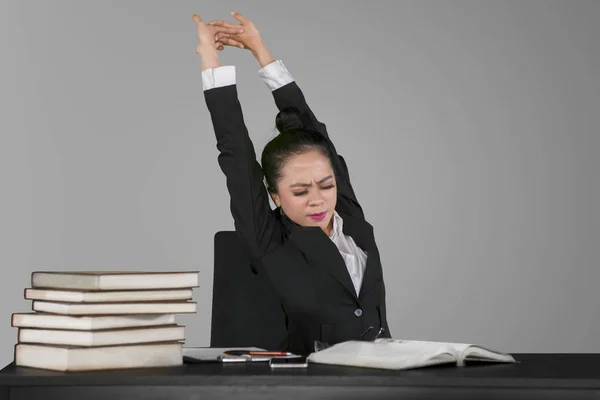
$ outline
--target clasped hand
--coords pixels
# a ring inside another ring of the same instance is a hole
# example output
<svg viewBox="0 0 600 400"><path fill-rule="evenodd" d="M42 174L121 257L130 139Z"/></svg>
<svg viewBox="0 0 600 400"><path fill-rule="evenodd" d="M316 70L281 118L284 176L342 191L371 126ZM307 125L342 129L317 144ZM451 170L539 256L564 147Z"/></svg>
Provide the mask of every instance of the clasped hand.
<svg viewBox="0 0 600 400"><path fill-rule="evenodd" d="M212 47L221 52L225 46L229 46L251 50L256 49L262 41L257 28L249 19L238 13L232 11L231 15L240 23L236 24L230 23L223 20L213 20L206 24L197 14L192 14L191 18L197 25L199 44L196 50L198 54L203 47Z"/></svg>

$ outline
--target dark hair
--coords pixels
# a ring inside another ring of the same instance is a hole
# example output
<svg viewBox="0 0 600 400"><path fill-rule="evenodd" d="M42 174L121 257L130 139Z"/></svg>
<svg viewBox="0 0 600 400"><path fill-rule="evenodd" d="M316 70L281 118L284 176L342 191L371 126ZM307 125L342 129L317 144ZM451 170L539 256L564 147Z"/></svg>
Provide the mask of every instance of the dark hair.
<svg viewBox="0 0 600 400"><path fill-rule="evenodd" d="M324 136L310 128L310 124L307 120L306 114L302 114L297 108L291 107L286 107L279 112L276 117L276 126L279 133L276 137L269 141L263 150L261 159L261 163L266 182L267 189L272 192L277 192L277 183L282 175L282 169L290 157L315 149L321 152L330 162L332 166L330 153L328 144Z"/></svg>

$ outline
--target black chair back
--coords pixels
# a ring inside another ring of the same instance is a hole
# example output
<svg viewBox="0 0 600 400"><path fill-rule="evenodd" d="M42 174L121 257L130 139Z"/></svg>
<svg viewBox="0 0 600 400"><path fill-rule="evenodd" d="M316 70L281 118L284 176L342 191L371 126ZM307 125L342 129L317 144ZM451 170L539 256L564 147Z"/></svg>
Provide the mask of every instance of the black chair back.
<svg viewBox="0 0 600 400"><path fill-rule="evenodd" d="M249 255L235 231L220 231L215 234L214 243L215 247L210 347L247 347L254 346L271 350L279 350L284 347L287 336L285 317L281 304L268 280L260 274L254 273Z"/></svg>

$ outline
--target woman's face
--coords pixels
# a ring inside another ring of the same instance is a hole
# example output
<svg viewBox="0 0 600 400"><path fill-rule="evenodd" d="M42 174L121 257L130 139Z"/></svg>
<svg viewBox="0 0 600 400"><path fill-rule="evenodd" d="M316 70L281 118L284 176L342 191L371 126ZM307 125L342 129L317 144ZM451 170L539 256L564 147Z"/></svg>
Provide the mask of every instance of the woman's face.
<svg viewBox="0 0 600 400"><path fill-rule="evenodd" d="M337 190L334 172L328 159L319 150L311 150L301 154L290 157L282 169L282 176L277 185L277 193L271 193L272 199L277 206L282 208L283 212L293 221L302 226L319 226L329 235L332 228L332 219L336 204Z"/></svg>

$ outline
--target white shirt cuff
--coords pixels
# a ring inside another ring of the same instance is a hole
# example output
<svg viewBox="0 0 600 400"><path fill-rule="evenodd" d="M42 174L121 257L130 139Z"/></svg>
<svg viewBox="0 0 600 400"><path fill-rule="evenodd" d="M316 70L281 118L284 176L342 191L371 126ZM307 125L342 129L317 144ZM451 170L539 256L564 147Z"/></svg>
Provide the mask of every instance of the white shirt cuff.
<svg viewBox="0 0 600 400"><path fill-rule="evenodd" d="M203 88L205 91L210 89L232 85L236 84L236 73L235 66L221 66L214 68L210 68L202 71L202 80Z"/></svg>
<svg viewBox="0 0 600 400"><path fill-rule="evenodd" d="M258 70L259 75L267 85L271 91L273 91L294 81L293 77L291 75L281 60L277 60Z"/></svg>

